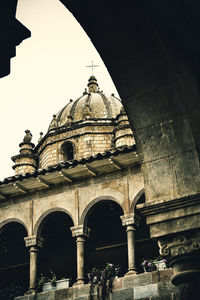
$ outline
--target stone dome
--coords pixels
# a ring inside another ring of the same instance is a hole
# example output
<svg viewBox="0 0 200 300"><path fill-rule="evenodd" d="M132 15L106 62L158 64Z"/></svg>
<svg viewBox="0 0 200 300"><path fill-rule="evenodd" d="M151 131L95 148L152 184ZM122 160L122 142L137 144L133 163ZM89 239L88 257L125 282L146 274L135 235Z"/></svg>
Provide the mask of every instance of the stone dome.
<svg viewBox="0 0 200 300"><path fill-rule="evenodd" d="M84 120L93 119L95 120L100 119L115 119L118 114L120 114L120 110L122 109L122 105L121 100L114 96L114 94L110 95L111 96L106 95L99 89L97 81L95 77L91 76L88 81L88 90L86 89L81 97L74 101L70 100L68 104L55 115L49 126L49 130L56 127L66 126L70 122L71 123L79 122Z"/></svg>
<svg viewBox="0 0 200 300"><path fill-rule="evenodd" d="M66 161L78 161L86 158L93 157L100 153L104 153L107 151L111 151L124 146L131 146L135 143L133 133L129 122L121 101L113 95L107 96L99 89L97 81L95 77L91 76L88 81L88 89L85 90L81 97L74 101L71 101L53 117L48 130L45 136L41 131L38 143L35 148L31 141L32 136L29 130L26 132L26 136L21 144L20 154L13 157L15 163L14 167L17 174L23 174L27 172L33 172L37 169L42 169L57 165Z"/></svg>

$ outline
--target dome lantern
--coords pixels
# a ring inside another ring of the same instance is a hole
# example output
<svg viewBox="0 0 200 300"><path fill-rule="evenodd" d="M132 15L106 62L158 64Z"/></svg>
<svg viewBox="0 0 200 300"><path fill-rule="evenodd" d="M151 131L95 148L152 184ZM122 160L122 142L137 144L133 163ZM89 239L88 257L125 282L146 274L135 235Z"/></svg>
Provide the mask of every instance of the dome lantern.
<svg viewBox="0 0 200 300"><path fill-rule="evenodd" d="M93 75L89 78L88 82L89 82L87 86L88 86L88 92L91 93L97 93L98 91L98 85L97 80Z"/></svg>

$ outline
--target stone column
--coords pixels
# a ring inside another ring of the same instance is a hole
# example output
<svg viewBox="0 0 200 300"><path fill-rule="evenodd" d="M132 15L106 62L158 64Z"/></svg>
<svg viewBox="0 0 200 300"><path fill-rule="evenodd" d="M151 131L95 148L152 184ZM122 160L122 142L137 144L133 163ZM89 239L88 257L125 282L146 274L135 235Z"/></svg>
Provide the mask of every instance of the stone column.
<svg viewBox="0 0 200 300"><path fill-rule="evenodd" d="M135 231L140 219L139 218L136 214L129 214L121 216L122 224L124 226L126 226L127 238L128 257L128 272L125 274L128 275L135 274L137 273L136 269L135 258Z"/></svg>
<svg viewBox="0 0 200 300"><path fill-rule="evenodd" d="M187 232L188 233L183 233L169 236L161 238L159 240L160 253L164 256L169 260L174 271L174 274L172 278L172 283L178 287L179 291L179 300L199 300L200 269L200 233L196 232L192 234Z"/></svg>
<svg viewBox="0 0 200 300"><path fill-rule="evenodd" d="M76 227L71 227L72 235L74 237L76 237L77 251L77 282L75 283L76 285L83 284L84 284L85 280L85 275L84 277L85 269L85 246L86 238L90 237L89 236L90 229L85 226L81 225Z"/></svg>
<svg viewBox="0 0 200 300"><path fill-rule="evenodd" d="M39 248L41 248L43 243L43 239L35 236L30 236L32 237L26 237L24 238L26 246L27 247L29 248L30 258L30 273L29 284L29 288L26 294L35 294L36 290L36 285L37 267L37 255L39 251Z"/></svg>

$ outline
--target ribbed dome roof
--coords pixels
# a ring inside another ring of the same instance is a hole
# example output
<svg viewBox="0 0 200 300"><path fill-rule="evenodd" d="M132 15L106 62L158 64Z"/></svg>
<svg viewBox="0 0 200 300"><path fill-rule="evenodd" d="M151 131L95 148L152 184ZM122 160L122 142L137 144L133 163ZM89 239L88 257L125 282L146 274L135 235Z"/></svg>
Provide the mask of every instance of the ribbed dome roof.
<svg viewBox="0 0 200 300"><path fill-rule="evenodd" d="M63 126L70 122L75 122L84 120L89 119L110 119L115 118L119 114L122 107L121 99L116 98L113 93L110 97L106 95L101 91L99 90L97 81L95 77L91 76L88 81L88 92L86 89L81 97L74 101L71 100L63 109L59 111L52 121L49 128L54 127L53 123L57 122L57 126Z"/></svg>

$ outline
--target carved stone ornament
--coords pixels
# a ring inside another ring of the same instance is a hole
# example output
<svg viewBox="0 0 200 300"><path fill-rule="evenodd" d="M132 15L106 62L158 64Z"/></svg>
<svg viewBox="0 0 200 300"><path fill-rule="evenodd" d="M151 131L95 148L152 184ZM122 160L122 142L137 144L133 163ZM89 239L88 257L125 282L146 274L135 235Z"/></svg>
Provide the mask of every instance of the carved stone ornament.
<svg viewBox="0 0 200 300"><path fill-rule="evenodd" d="M28 237L26 237L24 238L26 246L27 247L35 247L33 246L40 247L40 249L43 245L44 239L40 237L36 237L36 235Z"/></svg>
<svg viewBox="0 0 200 300"><path fill-rule="evenodd" d="M140 218L138 215L134 214L125 214L127 215L123 215L120 217L122 221L122 225L124 226L133 225L136 227L138 227L139 226Z"/></svg>
<svg viewBox="0 0 200 300"><path fill-rule="evenodd" d="M200 237L195 237L189 238L184 235L177 235L170 240L165 239L159 240L158 244L160 248L160 254L164 256L170 256L171 258L183 255L186 255L198 251L196 250L200 250Z"/></svg>
<svg viewBox="0 0 200 300"><path fill-rule="evenodd" d="M86 226L82 225L78 225L80 226L72 227L70 228L72 232L72 235L73 237L84 236L88 238L90 233L91 229Z"/></svg>

